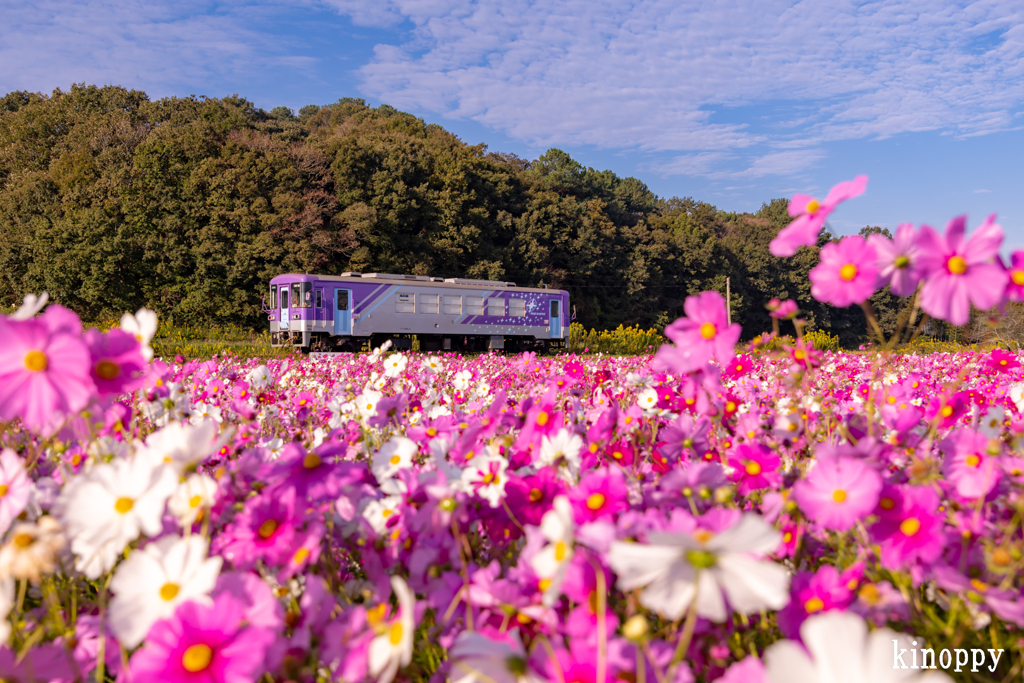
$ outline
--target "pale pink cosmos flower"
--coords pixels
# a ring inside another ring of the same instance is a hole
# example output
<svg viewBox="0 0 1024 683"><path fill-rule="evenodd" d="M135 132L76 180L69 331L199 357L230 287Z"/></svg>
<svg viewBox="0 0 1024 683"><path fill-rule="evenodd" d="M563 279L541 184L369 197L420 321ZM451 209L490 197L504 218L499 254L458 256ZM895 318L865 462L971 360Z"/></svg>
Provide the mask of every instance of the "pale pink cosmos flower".
<svg viewBox="0 0 1024 683"><path fill-rule="evenodd" d="M685 317L677 320L665 328L665 335L674 342L681 353L685 355L690 371L698 369L713 359L725 366L734 356L734 348L741 333L741 327L738 323L729 324L725 299L716 291L706 291L698 295L687 297L684 304Z"/></svg>
<svg viewBox="0 0 1024 683"><path fill-rule="evenodd" d="M84 408L96 391L90 372L91 362L89 350L81 338L81 323L76 315L64 307L53 305L40 316L22 322L0 317L0 398L0 418L7 421L19 416L27 429L43 430L57 426L56 422Z"/></svg>
<svg viewBox="0 0 1024 683"><path fill-rule="evenodd" d="M862 461L846 457L819 459L807 475L795 484L793 490L795 499L808 518L825 529L844 531L852 528L872 511L877 503L882 486L882 479L877 472Z"/></svg>
<svg viewBox="0 0 1024 683"><path fill-rule="evenodd" d="M994 213L965 241L964 237L966 217L961 216L949 221L944 237L929 226L923 226L918 241L920 252L918 261L925 274L920 300L921 308L932 317L948 321L958 326L968 323L971 304L982 310L994 307L1002 298L1009 277L997 259L1003 236L1002 228L996 223Z"/></svg>
<svg viewBox="0 0 1024 683"><path fill-rule="evenodd" d="M820 251L820 263L809 272L812 296L819 301L830 303L838 307L844 307L864 302L874 293L878 275L877 255L875 249L861 236L847 236L837 243L826 244Z"/></svg>
<svg viewBox="0 0 1024 683"><path fill-rule="evenodd" d="M958 495L973 499L987 495L998 482L1001 476L999 449L993 454L988 452L989 439L982 433L967 429L958 429L941 442L941 447L945 455L943 472L948 481L953 484Z"/></svg>
<svg viewBox="0 0 1024 683"><path fill-rule="evenodd" d="M4 449L0 455L0 535L6 532L15 518L23 511L28 503L32 490L32 480L27 476L23 463L22 458L10 449Z"/></svg>
<svg viewBox="0 0 1024 683"><path fill-rule="evenodd" d="M898 226L892 240L880 234L873 234L868 237L868 241L874 248L878 256L878 279L877 288L883 288L887 283L892 293L898 296L908 296L914 292L922 276L922 271L918 261L919 249L916 242L917 232L912 224L905 223Z"/></svg>
<svg viewBox="0 0 1024 683"><path fill-rule="evenodd" d="M854 180L841 182L834 186L824 200L820 202L809 195L795 194L788 205L788 213L796 218L771 241L769 249L774 256L781 257L793 256L801 246L814 246L828 216L842 201L859 196L865 191L868 177L860 174Z"/></svg>

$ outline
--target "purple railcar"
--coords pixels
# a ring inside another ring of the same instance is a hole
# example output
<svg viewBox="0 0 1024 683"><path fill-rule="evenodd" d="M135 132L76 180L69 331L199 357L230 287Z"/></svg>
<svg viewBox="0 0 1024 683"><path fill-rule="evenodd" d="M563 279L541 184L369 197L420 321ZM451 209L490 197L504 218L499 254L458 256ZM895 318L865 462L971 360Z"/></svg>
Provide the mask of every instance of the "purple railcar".
<svg viewBox="0 0 1024 683"><path fill-rule="evenodd" d="M349 273L340 276L285 274L271 279L268 312L273 345L298 347L304 350L353 351L376 346L390 338L395 348L410 349L414 335L420 340L420 350L473 350L502 349L511 351L540 350L565 346L569 334L568 293L561 290L521 287L509 282L373 273Z"/></svg>

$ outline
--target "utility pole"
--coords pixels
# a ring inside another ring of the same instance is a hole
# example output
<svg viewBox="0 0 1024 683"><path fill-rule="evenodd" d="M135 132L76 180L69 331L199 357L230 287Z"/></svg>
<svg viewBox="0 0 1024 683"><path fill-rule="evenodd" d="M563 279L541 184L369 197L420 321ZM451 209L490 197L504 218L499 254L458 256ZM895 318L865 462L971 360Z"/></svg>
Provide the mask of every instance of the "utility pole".
<svg viewBox="0 0 1024 683"><path fill-rule="evenodd" d="M731 324L731 300L730 283L730 279L728 276L726 282L727 298L727 316L728 324L732 325Z"/></svg>

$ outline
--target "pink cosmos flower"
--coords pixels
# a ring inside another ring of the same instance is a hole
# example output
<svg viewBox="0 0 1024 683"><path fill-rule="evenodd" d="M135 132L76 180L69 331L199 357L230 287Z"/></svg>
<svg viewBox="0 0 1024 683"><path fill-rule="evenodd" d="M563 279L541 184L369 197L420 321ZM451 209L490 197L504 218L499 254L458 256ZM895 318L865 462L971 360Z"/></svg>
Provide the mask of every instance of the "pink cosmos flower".
<svg viewBox="0 0 1024 683"><path fill-rule="evenodd" d="M988 453L989 441L984 434L968 429L958 429L941 442L941 447L945 455L943 472L947 479L955 488L957 494L965 498L975 499L986 495L995 487L1001 476L1001 470L999 466L999 449L993 454Z"/></svg>
<svg viewBox="0 0 1024 683"><path fill-rule="evenodd" d="M884 487L876 511L880 520L870 528L872 538L880 545L882 565L888 569L897 570L918 561L931 563L941 555L946 540L943 531L943 519L937 514L940 504L939 496L932 488L905 485Z"/></svg>
<svg viewBox="0 0 1024 683"><path fill-rule="evenodd" d="M819 459L807 475L793 486L793 491L795 499L808 518L826 529L845 531L851 528L875 508L882 486L882 480L879 474L862 461L844 457Z"/></svg>
<svg viewBox="0 0 1024 683"><path fill-rule="evenodd" d="M810 271L811 293L816 300L843 307L864 302L874 293L878 277L877 254L874 247L860 236L847 236L837 243L829 242L820 251L820 263Z"/></svg>
<svg viewBox="0 0 1024 683"><path fill-rule="evenodd" d="M768 305L770 317L780 319L788 319L796 316L799 311L797 303L791 299L781 301L777 298L773 298Z"/></svg>
<svg viewBox="0 0 1024 683"><path fill-rule="evenodd" d="M577 487L570 490L568 495L573 508L575 520L580 525L618 514L628 508L626 484L621 471L618 467L597 469L584 476Z"/></svg>
<svg viewBox="0 0 1024 683"><path fill-rule="evenodd" d="M294 539L296 532L296 490L289 486L283 490L277 489L250 499L243 510L216 540L222 541L221 553L237 568L244 569L251 567L260 557L269 565L275 566L287 562L295 551Z"/></svg>
<svg viewBox="0 0 1024 683"><path fill-rule="evenodd" d="M997 372L1007 372L1022 366L1016 355L998 348L993 350L987 361L988 367Z"/></svg>
<svg viewBox="0 0 1024 683"><path fill-rule="evenodd" d="M1006 290L1006 296L1011 301L1020 302L1024 301L1024 250L1016 250L1011 255L1010 259L1011 263L1007 271L1008 278Z"/></svg>
<svg viewBox="0 0 1024 683"><path fill-rule="evenodd" d="M996 261L1004 234L992 214L965 242L964 237L966 217L960 216L950 221L943 237L929 226L923 226L918 242L921 251L918 261L925 274L920 300L921 308L932 317L948 321L958 326L968 323L971 304L983 310L993 307L1001 300L1009 277L1000 264Z"/></svg>
<svg viewBox="0 0 1024 683"><path fill-rule="evenodd" d="M729 478L733 481L738 483L738 491L740 495L745 495L754 490L779 487L782 478L778 470L780 463L780 458L777 453L758 443L748 443L737 446L728 459L728 465L734 469Z"/></svg>
<svg viewBox="0 0 1024 683"><path fill-rule="evenodd" d="M83 338L89 348L91 356L91 374L100 395L114 395L132 392L145 384L144 372L146 365L139 342L134 336L116 327L104 334L94 329L86 330Z"/></svg>
<svg viewBox="0 0 1024 683"><path fill-rule="evenodd" d="M77 316L66 308L54 305L37 317L22 322L0 317L0 397L0 419L11 420L19 416L26 427L37 431L54 426L67 415L79 412L95 394L96 388L90 374L90 352L81 338L81 323Z"/></svg>
<svg viewBox="0 0 1024 683"><path fill-rule="evenodd" d="M23 463L22 458L10 449L5 448L0 455L0 534L5 533L15 518L25 509L31 494L33 486L32 480L27 476Z"/></svg>
<svg viewBox="0 0 1024 683"><path fill-rule="evenodd" d="M179 606L171 618L158 621L149 632L144 645L131 659L130 667L133 683L248 683L258 678L266 649L274 638L273 632L258 627L244 626L243 606L229 594L222 594L209 606L187 601Z"/></svg>
<svg viewBox="0 0 1024 683"><path fill-rule="evenodd" d="M788 639L799 639L800 627L809 616L822 612L846 608L852 600L852 593L846 582L835 567L830 565L823 565L816 573L800 572L794 577L791 587L791 601L778 614L779 628Z"/></svg>
<svg viewBox="0 0 1024 683"><path fill-rule="evenodd" d="M919 249L916 242L917 232L912 224L904 223L897 227L895 237L891 240L881 234L873 234L868 237L868 241L874 248L878 256L879 275L877 288L882 289L887 283L892 293L898 296L908 296L915 291L922 275L918 260Z"/></svg>
<svg viewBox="0 0 1024 683"><path fill-rule="evenodd" d="M796 218L770 242L769 249L774 256L781 257L793 256L800 246L813 246L828 216L842 201L859 196L865 191L868 177L860 174L854 180L841 182L832 188L822 203L808 195L795 194L788 205L788 213Z"/></svg>
<svg viewBox="0 0 1024 683"><path fill-rule="evenodd" d="M734 356L734 349L741 333L741 326L737 323L729 324L725 300L718 292L708 291L695 296L687 297L684 304L685 317L675 321L665 329L665 335L674 342L677 350L683 357L685 370L676 369L677 372L688 372L698 369L712 359L725 366ZM658 351L658 356L662 356L664 346Z"/></svg>

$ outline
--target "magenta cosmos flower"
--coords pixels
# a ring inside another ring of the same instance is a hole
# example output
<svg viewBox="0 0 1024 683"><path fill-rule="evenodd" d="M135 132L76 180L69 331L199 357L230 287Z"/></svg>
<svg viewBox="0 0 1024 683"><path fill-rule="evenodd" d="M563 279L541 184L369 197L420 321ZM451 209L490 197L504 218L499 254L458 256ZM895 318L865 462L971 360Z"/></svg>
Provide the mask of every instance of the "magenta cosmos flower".
<svg viewBox="0 0 1024 683"><path fill-rule="evenodd" d="M781 463L779 455L775 452L760 444L743 444L735 448L728 460L728 464L733 470L729 477L731 481L738 482L737 489L740 495L746 495L754 490L779 487L781 480L781 476L778 470Z"/></svg>
<svg viewBox="0 0 1024 683"><path fill-rule="evenodd" d="M880 520L871 527L871 537L880 545L882 565L887 569L898 570L917 561L931 563L941 555L945 542L943 519L936 512L940 506L940 498L934 490L926 487L905 485L887 487L883 489L876 511Z"/></svg>
<svg viewBox="0 0 1024 683"><path fill-rule="evenodd" d="M74 313L60 306L51 306L39 317L23 321L16 321L0 317L0 397L0 419L9 420L19 416L26 427L37 430L52 426L64 417L84 408L96 391L90 372L91 364L89 350L81 339L81 322Z"/></svg>
<svg viewBox="0 0 1024 683"><path fill-rule="evenodd" d="M151 629L142 648L131 659L132 680L136 683L248 683L257 679L267 647L273 639L273 633L267 629L245 626L243 605L229 594L221 594L209 607L188 601L179 606L171 618L158 621Z"/></svg>
<svg viewBox="0 0 1024 683"><path fill-rule="evenodd" d="M876 506L882 486L881 475L861 461L843 457L820 459L806 476L795 484L793 490L795 499L808 518L824 528L839 531L847 531L872 511Z"/></svg>
<svg viewBox="0 0 1024 683"><path fill-rule="evenodd" d="M788 205L788 213L796 218L771 241L769 249L774 256L781 257L793 256L800 246L813 246L828 216L842 201L859 196L865 191L868 177L860 174L854 180L841 182L834 186L822 202L808 195L795 194Z"/></svg>
<svg viewBox="0 0 1024 683"><path fill-rule="evenodd" d="M683 365L690 367L686 372L698 369L712 359L723 365L727 364L734 356L734 348L741 333L741 326L736 323L729 325L725 299L716 291L706 291L698 295L687 297L684 304L685 317L675 321L665 329L665 335L675 343L678 351L686 358Z"/></svg>
<svg viewBox="0 0 1024 683"><path fill-rule="evenodd" d="M812 296L819 301L830 303L838 307L844 307L864 302L874 293L878 275L877 254L873 246L860 236L847 236L839 242L826 244L820 251L820 263L810 271L809 277L812 284L811 291Z"/></svg>
<svg viewBox="0 0 1024 683"><path fill-rule="evenodd" d="M984 434L968 429L958 429L941 442L941 447L945 455L943 470L945 477L955 488L957 494L965 498L975 499L986 495L994 488L1001 476L998 440L994 454L988 453L989 441Z"/></svg>
<svg viewBox="0 0 1024 683"><path fill-rule="evenodd" d="M91 328L85 332L84 338L91 355L91 375L100 395L106 395L128 393L144 385L145 381L144 373L146 365L139 342L134 336L119 329L112 329L105 334Z"/></svg>
<svg viewBox="0 0 1024 683"><path fill-rule="evenodd" d="M868 241L874 248L878 256L879 277L877 287L881 288L888 284L892 293L898 296L908 296L915 291L922 275L918 259L917 233L912 224L904 223L897 227L895 236L892 240L880 234L873 234L868 237Z"/></svg>
<svg viewBox="0 0 1024 683"><path fill-rule="evenodd" d="M569 491L569 499L572 505L577 524L583 524L620 513L628 509L627 489L624 477L618 467L597 469L584 476L578 485Z"/></svg>
<svg viewBox="0 0 1024 683"><path fill-rule="evenodd" d="M1011 264L1007 270L1008 276L1008 281L1006 290L1006 294L1010 301L1020 302L1024 301L1024 250L1017 250L1012 253L1010 258Z"/></svg>
<svg viewBox="0 0 1024 683"><path fill-rule="evenodd" d="M948 321L958 326L968 323L971 304L982 310L995 306L1002 298L1009 278L1002 266L996 261L1004 233L992 214L965 242L964 238L966 217L961 216L949 221L944 237L929 226L923 226L918 241L921 251L918 261L925 273L924 283L921 293L921 308L932 317Z"/></svg>

